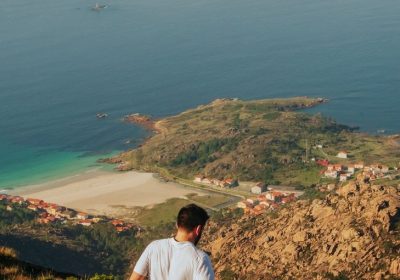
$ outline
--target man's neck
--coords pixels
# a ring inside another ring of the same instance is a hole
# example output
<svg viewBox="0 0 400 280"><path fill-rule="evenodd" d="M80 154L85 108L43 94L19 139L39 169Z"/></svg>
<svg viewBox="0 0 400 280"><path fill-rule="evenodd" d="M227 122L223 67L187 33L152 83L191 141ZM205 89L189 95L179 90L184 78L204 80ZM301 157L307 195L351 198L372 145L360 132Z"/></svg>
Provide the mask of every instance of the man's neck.
<svg viewBox="0 0 400 280"><path fill-rule="evenodd" d="M193 239L190 234L182 230L178 230L174 238L176 240L174 241L181 242L192 242L193 244Z"/></svg>

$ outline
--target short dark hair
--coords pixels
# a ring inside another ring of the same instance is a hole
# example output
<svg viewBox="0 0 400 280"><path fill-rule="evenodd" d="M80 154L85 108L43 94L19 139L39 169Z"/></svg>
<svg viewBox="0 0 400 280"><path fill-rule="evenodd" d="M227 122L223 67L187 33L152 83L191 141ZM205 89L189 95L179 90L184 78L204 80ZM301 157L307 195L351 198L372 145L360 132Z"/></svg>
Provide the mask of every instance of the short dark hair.
<svg viewBox="0 0 400 280"><path fill-rule="evenodd" d="M204 209L200 207L195 204L190 204L181 208L178 214L177 219L177 225L179 228L183 228L189 231L191 231L196 227L199 225L204 226L209 218L208 214Z"/></svg>

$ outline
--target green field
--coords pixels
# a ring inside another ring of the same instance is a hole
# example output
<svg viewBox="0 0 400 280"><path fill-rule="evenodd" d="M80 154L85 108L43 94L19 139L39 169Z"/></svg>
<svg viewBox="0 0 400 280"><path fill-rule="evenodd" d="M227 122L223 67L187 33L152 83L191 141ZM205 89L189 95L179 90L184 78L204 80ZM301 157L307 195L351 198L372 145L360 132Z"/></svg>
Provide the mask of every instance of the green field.
<svg viewBox="0 0 400 280"><path fill-rule="evenodd" d="M175 222L178 211L184 206L191 203L195 203L209 210L214 207L229 201L229 197L224 195L216 194L209 194L205 195L189 194L186 199L180 198L174 198L170 199L163 203L157 204L150 207L145 207L138 210L136 216L134 217L140 225L145 226L156 226L162 224L168 223Z"/></svg>

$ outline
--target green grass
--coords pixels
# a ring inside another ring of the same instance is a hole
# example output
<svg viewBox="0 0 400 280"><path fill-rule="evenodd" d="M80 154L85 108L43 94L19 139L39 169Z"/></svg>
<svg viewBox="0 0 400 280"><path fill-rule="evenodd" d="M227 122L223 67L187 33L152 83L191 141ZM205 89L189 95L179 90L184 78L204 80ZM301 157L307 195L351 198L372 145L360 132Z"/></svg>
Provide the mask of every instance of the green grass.
<svg viewBox="0 0 400 280"><path fill-rule="evenodd" d="M177 214L180 209L184 206L190 203L188 200L180 198L172 198L161 204L157 204L150 208L144 208L139 213L136 218L140 225L147 226L154 226L166 223L170 223L176 221Z"/></svg>
<svg viewBox="0 0 400 280"><path fill-rule="evenodd" d="M267 113L263 115L263 119L270 121L276 120L276 119L280 117L281 113L279 112L271 112Z"/></svg>
<svg viewBox="0 0 400 280"><path fill-rule="evenodd" d="M219 205L227 202L230 200L229 197L226 196L221 194L213 194L203 195L192 194L188 195L189 200L193 201L194 203L198 203L203 205L207 205L211 207L215 207Z"/></svg>
<svg viewBox="0 0 400 280"><path fill-rule="evenodd" d="M170 199L163 203L157 204L150 207L145 207L138 211L135 217L139 224L143 226L155 226L167 223L175 222L177 214L182 207L187 205L191 203L195 203L202 207L207 208L211 208L227 202L231 199L227 196L222 194L212 193L204 195L199 195L195 193L187 194L187 199L179 198L174 198Z"/></svg>
<svg viewBox="0 0 400 280"><path fill-rule="evenodd" d="M283 185L301 185L308 186L319 183L321 181L321 177L320 172L321 168L310 163L309 165L302 168L295 169L289 168L285 170L281 170L274 174L274 178L279 181Z"/></svg>

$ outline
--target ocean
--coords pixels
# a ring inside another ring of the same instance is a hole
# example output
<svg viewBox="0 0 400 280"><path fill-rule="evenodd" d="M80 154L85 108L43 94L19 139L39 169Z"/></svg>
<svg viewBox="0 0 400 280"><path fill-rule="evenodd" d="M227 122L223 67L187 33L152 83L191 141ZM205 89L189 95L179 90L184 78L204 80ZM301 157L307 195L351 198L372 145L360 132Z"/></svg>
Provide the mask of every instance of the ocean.
<svg viewBox="0 0 400 280"><path fill-rule="evenodd" d="M123 115L136 112L152 115L157 118L172 115L220 97L236 97L244 99L301 96L327 97L331 102L310 110L336 118L339 122L360 127L362 131L375 133L380 129L391 134L400 132L400 95L400 6L398 1L346 0L324 1L310 0L284 1L268 0L76 0L1 0L0 5L0 190L25 186L75 174L89 169L105 167L95 162L99 158L134 147L149 135L143 128L121 122ZM110 117L100 120L95 117L98 112L106 112ZM91 9L97 2L107 6L97 11Z"/></svg>

